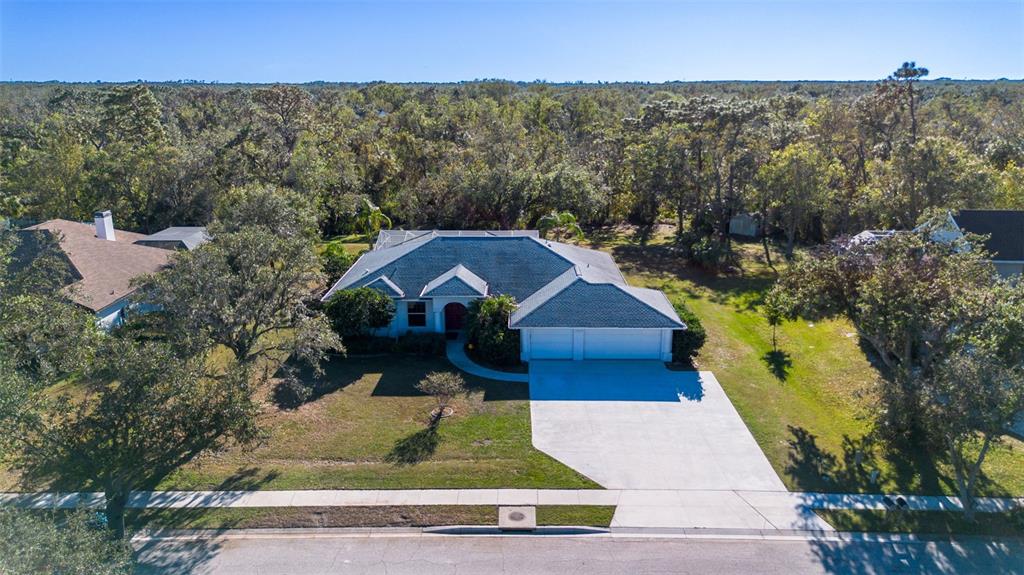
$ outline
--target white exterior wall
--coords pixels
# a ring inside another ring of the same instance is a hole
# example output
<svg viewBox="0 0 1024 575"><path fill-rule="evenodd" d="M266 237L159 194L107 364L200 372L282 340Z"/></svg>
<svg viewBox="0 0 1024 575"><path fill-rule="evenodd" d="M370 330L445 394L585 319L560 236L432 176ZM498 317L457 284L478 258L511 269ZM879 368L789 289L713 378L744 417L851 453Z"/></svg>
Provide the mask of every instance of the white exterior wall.
<svg viewBox="0 0 1024 575"><path fill-rule="evenodd" d="M463 304L467 309L474 298L460 297L440 297L431 299L415 300L395 300L395 314L389 326L374 331L373 335L380 337L398 337L407 333L417 333L430 332L443 333L445 328L444 321L444 307L449 303L455 302ZM409 327L408 322L408 305L409 301L423 301L426 305L426 326L420 327Z"/></svg>
<svg viewBox="0 0 1024 575"><path fill-rule="evenodd" d="M521 333L521 360L526 361L533 359L653 359L663 361L671 361L672 329L590 328L522 328Z"/></svg>
<svg viewBox="0 0 1024 575"><path fill-rule="evenodd" d="M161 307L150 304L133 304L128 296L109 305L96 313L97 325L104 330L109 330L119 326L124 322L125 314L139 315L156 311Z"/></svg>
<svg viewBox="0 0 1024 575"><path fill-rule="evenodd" d="M376 331L374 335L385 337L397 337L409 333L419 333L435 331L435 316L433 306L431 300L395 300L395 314L389 326ZM411 301L423 301L426 305L426 326L410 327L408 324L408 305Z"/></svg>
<svg viewBox="0 0 1024 575"><path fill-rule="evenodd" d="M97 324L102 330L109 330L120 325L123 321L122 314L122 310L128 306L130 301L126 298L115 302L96 312Z"/></svg>

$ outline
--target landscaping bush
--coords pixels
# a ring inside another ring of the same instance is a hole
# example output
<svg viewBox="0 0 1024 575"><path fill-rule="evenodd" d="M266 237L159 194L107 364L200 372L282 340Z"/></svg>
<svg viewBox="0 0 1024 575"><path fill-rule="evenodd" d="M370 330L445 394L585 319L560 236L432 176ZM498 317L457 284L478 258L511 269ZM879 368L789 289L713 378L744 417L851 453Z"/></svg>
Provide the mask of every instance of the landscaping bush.
<svg viewBox="0 0 1024 575"><path fill-rule="evenodd" d="M358 336L345 339L346 351L348 355L370 355L388 353L396 351L396 341L392 338L386 337Z"/></svg>
<svg viewBox="0 0 1024 575"><path fill-rule="evenodd" d="M314 391L311 387L298 379L294 377L286 377L277 383L273 390L273 399L276 405L282 409L295 409L307 402L312 398Z"/></svg>
<svg viewBox="0 0 1024 575"><path fill-rule="evenodd" d="M471 355L485 362L498 366L511 366L519 363L520 351L520 339L519 332L508 328L509 317L516 308L515 298L503 295L473 301L468 309L467 328L468 350Z"/></svg>
<svg viewBox="0 0 1024 575"><path fill-rule="evenodd" d="M686 324L687 329L674 331L672 343L672 361L676 363L691 363L706 340L706 333L698 317L682 303L675 303L674 307L681 320Z"/></svg>
<svg viewBox="0 0 1024 575"><path fill-rule="evenodd" d="M394 350L398 352L403 353L425 356L438 356L442 357L446 355L446 341L443 334L435 333L411 333L399 338L395 344Z"/></svg>
<svg viewBox="0 0 1024 575"><path fill-rule="evenodd" d="M325 244L319 256L323 270L329 281L336 281L350 268L357 258L357 255L347 251L342 243L338 242L330 242Z"/></svg>
<svg viewBox="0 0 1024 575"><path fill-rule="evenodd" d="M371 330L388 326L393 318L395 311L395 305L392 299L386 295L376 290L366 287L338 291L328 301L325 307L325 312L331 323L334 330L344 338L366 337L370 335Z"/></svg>
<svg viewBox="0 0 1024 575"><path fill-rule="evenodd" d="M687 231L678 235L676 239L679 248L683 256L692 263L709 270L721 270L735 263L735 256L730 250L728 244L710 235L700 235L691 231Z"/></svg>
<svg viewBox="0 0 1024 575"><path fill-rule="evenodd" d="M434 397L437 403L437 409L435 421L441 418L455 396L466 393L467 389L464 379L460 374L452 372L432 372L427 374L425 378L416 384L416 388L420 391Z"/></svg>

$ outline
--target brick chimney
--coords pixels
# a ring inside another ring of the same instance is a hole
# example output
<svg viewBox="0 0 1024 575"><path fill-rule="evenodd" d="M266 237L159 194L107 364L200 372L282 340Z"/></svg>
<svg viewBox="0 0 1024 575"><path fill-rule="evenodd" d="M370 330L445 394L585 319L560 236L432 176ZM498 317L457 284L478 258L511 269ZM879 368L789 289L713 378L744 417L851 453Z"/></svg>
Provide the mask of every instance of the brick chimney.
<svg viewBox="0 0 1024 575"><path fill-rule="evenodd" d="M108 210L94 212L94 219L96 231L96 236L100 239L112 241L116 241L111 212Z"/></svg>

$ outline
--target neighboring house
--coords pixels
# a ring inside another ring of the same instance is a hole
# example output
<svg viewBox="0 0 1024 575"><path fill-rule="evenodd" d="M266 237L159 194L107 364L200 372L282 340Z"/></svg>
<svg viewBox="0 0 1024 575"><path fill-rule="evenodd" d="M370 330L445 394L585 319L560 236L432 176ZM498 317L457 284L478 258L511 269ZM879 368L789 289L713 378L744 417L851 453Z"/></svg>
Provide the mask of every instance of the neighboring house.
<svg viewBox="0 0 1024 575"><path fill-rule="evenodd" d="M993 256L992 263L1002 277L1014 277L1024 274L1024 211L1004 210L961 210L957 212L949 212L942 220L930 222L933 227L931 238L938 242L952 242L962 237L967 233L986 236L985 248ZM850 238L850 243L856 245L868 245L898 232L892 230L866 230ZM915 231L924 227L920 226Z"/></svg>
<svg viewBox="0 0 1024 575"><path fill-rule="evenodd" d="M896 232L892 230L866 230L854 236L850 239L850 243L854 245L870 245L882 239L890 237Z"/></svg>
<svg viewBox="0 0 1024 575"><path fill-rule="evenodd" d="M322 298L326 300L339 290L362 287L377 289L396 300L396 313L391 324L377 334L395 337L411 332L458 333L465 325L466 308L473 300L500 294L513 296L519 304L510 321L510 327L521 331L521 356L524 361L536 359L671 359L672 331L686 328L663 292L629 286L611 257L606 253L539 238L536 231L386 231L382 231L373 250L362 255Z"/></svg>
<svg viewBox="0 0 1024 575"><path fill-rule="evenodd" d="M1018 276L1024 273L1024 211L1004 210L962 210L950 216L953 237L959 237L966 233L989 236L985 243L985 248L993 255L992 262L1002 277Z"/></svg>
<svg viewBox="0 0 1024 575"><path fill-rule="evenodd" d="M157 272L167 265L173 253L169 248L178 246L172 241L166 241L162 238L149 246L150 240L160 234L152 236L114 229L110 211L94 213L94 225L60 219L50 220L24 229L20 233L29 235L34 232L60 236L60 246L70 265L76 279L67 287L69 295L74 302L94 312L101 327L108 329L121 323L134 290L130 283L136 277ZM176 240L188 249L203 242L196 243L191 240Z"/></svg>
<svg viewBox="0 0 1024 575"><path fill-rule="evenodd" d="M158 232L135 241L136 244L170 250L192 250L210 239L205 227L170 227Z"/></svg>

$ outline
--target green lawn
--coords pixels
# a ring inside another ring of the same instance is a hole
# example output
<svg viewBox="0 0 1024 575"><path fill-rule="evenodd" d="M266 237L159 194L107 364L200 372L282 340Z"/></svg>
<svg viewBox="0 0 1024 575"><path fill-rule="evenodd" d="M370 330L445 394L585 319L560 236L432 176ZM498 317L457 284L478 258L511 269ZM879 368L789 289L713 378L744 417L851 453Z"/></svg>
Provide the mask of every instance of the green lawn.
<svg viewBox="0 0 1024 575"><path fill-rule="evenodd" d="M719 277L687 266L669 249L664 236L645 247L615 236L600 246L614 255L631 284L664 290L672 300L685 302L701 319L709 338L696 362L699 369L713 371L777 472L790 489L841 492L895 491L931 494L954 493L949 466L941 458L930 457L920 451L864 447L861 440L871 428L873 385L878 375L846 321L815 323L792 321L779 328L779 352L772 356L771 329L757 311L763 294L775 276L763 261L761 244L737 244L742 255L742 273ZM990 495L1024 495L1024 443L1009 439L1005 448L991 453L983 467L987 477L981 491ZM873 469L880 471L878 484L871 484L870 477ZM862 450L861 465L856 464L858 450ZM773 259L778 267L781 258L777 253Z"/></svg>
<svg viewBox="0 0 1024 575"><path fill-rule="evenodd" d="M445 419L435 431L427 425L433 400L414 390L414 384L430 371L455 369L444 359L399 355L377 357L337 359L326 365L325 394L294 410L270 409L261 422L269 435L265 443L251 452L234 449L191 463L166 478L158 487L164 489L218 489L241 488L281 489L408 488L543 488L598 488L596 484L532 447L527 385L483 380L467 376L471 392L455 402L455 416Z"/></svg>
<svg viewBox="0 0 1024 575"><path fill-rule="evenodd" d="M961 535L974 535L994 537L1024 537L1024 513L978 513L974 521L967 521L961 512L939 511L901 511L867 510L820 510L816 513L838 530L854 532L904 532L920 534Z"/></svg>
<svg viewBox="0 0 1024 575"><path fill-rule="evenodd" d="M126 509L126 526L133 531L145 529L239 529L417 527L468 525L496 527L498 522L498 507L491 505L419 505L411 506L262 507L143 509ZM615 510L613 506L556 506L536 506L537 526L572 526L609 527ZM66 511L62 510L56 512L35 510L61 521Z"/></svg>
<svg viewBox="0 0 1024 575"><path fill-rule="evenodd" d="M498 515L496 506L439 506L314 507L266 508L169 509L128 510L126 520L131 529L224 529L340 527L413 527L466 525L497 526ZM537 524L543 526L582 526L609 527L615 507L605 506L538 506L537 511Z"/></svg>

